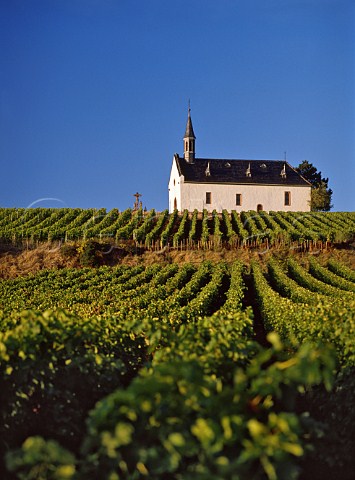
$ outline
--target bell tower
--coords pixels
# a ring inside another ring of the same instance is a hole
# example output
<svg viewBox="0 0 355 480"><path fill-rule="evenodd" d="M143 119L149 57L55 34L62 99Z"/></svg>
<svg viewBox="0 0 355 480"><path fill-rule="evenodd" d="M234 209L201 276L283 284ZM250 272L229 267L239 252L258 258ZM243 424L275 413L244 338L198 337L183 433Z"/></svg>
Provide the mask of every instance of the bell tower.
<svg viewBox="0 0 355 480"><path fill-rule="evenodd" d="M194 134L191 118L190 111L191 111L190 107L190 103L189 101L188 111L188 115L185 133L183 140L184 142L184 156L185 160L189 163L193 163L195 158L195 140L196 138Z"/></svg>

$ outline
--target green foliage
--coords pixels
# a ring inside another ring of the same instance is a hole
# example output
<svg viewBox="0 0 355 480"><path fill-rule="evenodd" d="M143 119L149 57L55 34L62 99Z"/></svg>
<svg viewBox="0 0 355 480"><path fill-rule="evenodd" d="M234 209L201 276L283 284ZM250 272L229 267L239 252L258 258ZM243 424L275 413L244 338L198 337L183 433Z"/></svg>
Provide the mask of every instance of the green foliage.
<svg viewBox="0 0 355 480"><path fill-rule="evenodd" d="M274 222L277 223L283 232L283 235L287 238L293 240L293 241L298 240L302 237L301 233L297 231L296 227L293 224L293 216L292 218L288 218L287 219L288 215L282 215L282 212L273 212L273 211L269 213L271 217Z"/></svg>
<svg viewBox="0 0 355 480"><path fill-rule="evenodd" d="M201 241L202 245L206 245L208 243L210 235L208 223L208 213L207 209L204 209L203 212L202 224Z"/></svg>
<svg viewBox="0 0 355 480"><path fill-rule="evenodd" d="M174 226L175 223L178 217L178 211L176 208L173 213L170 215L168 223L165 228L161 234L161 245L164 246L169 242Z"/></svg>
<svg viewBox="0 0 355 480"><path fill-rule="evenodd" d="M178 303L180 305L185 305L193 299L200 290L203 287L210 281L211 275L213 267L211 262L206 261L202 263L197 271L193 275L191 279L177 294L174 298L174 303Z"/></svg>
<svg viewBox="0 0 355 480"><path fill-rule="evenodd" d="M290 257L288 260L288 271L290 276L295 280L302 286L307 289L311 291L332 297L336 297L349 300L350 301L354 301L355 297L354 293L350 291L344 291L340 289L322 281L313 276L309 273L297 262Z"/></svg>
<svg viewBox="0 0 355 480"><path fill-rule="evenodd" d="M322 174L310 163L305 159L296 169L304 178L310 182L312 186L311 195L311 211L329 211L332 207L331 202L332 190L328 186L329 178L322 178Z"/></svg>
<svg viewBox="0 0 355 480"><path fill-rule="evenodd" d="M205 208L201 219L197 210L192 213L191 222L189 218L190 214L185 212L181 219L176 209L171 215L167 209L157 215L154 209L144 213L141 209L135 212L129 208L120 213L116 208L107 213L105 209L50 209L39 208L35 209L0 209L0 239L10 242L26 241L34 243L40 241L96 240L101 242L108 238L128 245L134 241L144 243L147 248L152 248L159 239L161 247L172 243L181 244L189 245L199 242L199 247L208 248L227 244L234 246L238 245L251 246L267 240L269 245L286 244L297 241L301 243L308 240L316 241L351 242L355 235L355 217L353 212L269 212L241 212L240 216L234 211L228 213L225 209L221 217L214 211L211 217ZM312 190L312 196L320 195L323 187Z"/></svg>
<svg viewBox="0 0 355 480"><path fill-rule="evenodd" d="M173 244L175 247L179 246L179 243L187 237L187 234L189 222L188 223L189 214L188 210L184 210L177 232L174 234L173 239Z"/></svg>
<svg viewBox="0 0 355 480"><path fill-rule="evenodd" d="M240 215L240 218L243 223L243 227L247 230L248 234L249 232L248 239L258 242L262 239L263 234L257 227L254 220L254 217L256 213L251 211L247 212L243 211Z"/></svg>
<svg viewBox="0 0 355 480"><path fill-rule="evenodd" d="M311 211L329 211L333 206L331 203L332 190L327 188L327 182L322 181L319 185L311 190Z"/></svg>
<svg viewBox="0 0 355 480"><path fill-rule="evenodd" d="M259 262L253 262L250 286L247 267L238 261L232 264L205 262L199 264L104 267L42 271L34 275L0 282L0 402L0 454L13 450L5 457L14 476L1 478L70 478L131 479L149 478L160 479L297 479L302 465L312 471L307 455L321 462L334 451L335 463L328 468L339 466L341 475L351 470L351 464L333 444L346 445L352 430L347 420L353 386L345 372L355 365L354 317L355 307L354 292L339 288L352 285L352 270L333 261L334 273L311 259L309 272L296 257L288 262L289 273L297 272L296 280L290 278L281 263L270 258L265 275ZM268 340L270 347L263 348L254 341L253 310L244 305L251 298L255 316L270 333ZM64 305L76 315L60 310L43 312L19 311L29 306L42 310ZM332 392L340 402L339 407L329 395L336 367L342 371ZM253 219L258 231L268 224L264 215L262 221ZM316 424L305 413L309 398ZM328 214L339 222L348 223L348 216ZM298 234L309 225L295 222L294 231ZM347 430L336 429L333 415ZM321 450L309 454L311 441ZM325 386L310 390L311 385Z"/></svg>
<svg viewBox="0 0 355 480"><path fill-rule="evenodd" d="M342 480L354 480L355 460L354 456L355 446L355 410L353 406L354 402L355 382L354 368L346 368L337 374L331 393L326 392L323 386L313 387L300 400L301 408L307 408L314 422L314 427L311 431L311 439L313 447L308 456L302 459L301 465L304 473L301 480L321 480L325 478L338 478L340 471Z"/></svg>
<svg viewBox="0 0 355 480"><path fill-rule="evenodd" d="M70 480L74 478L76 468L75 465L75 458L72 454L62 447L55 441L51 440L47 441L40 437L29 437L22 446L22 448L7 454L6 459L8 471L16 473L17 480Z"/></svg>
<svg viewBox="0 0 355 480"><path fill-rule="evenodd" d="M341 277L354 283L355 283L355 271L340 262L337 261L333 259L329 259L328 262L328 268L337 275Z"/></svg>
<svg viewBox="0 0 355 480"><path fill-rule="evenodd" d="M208 316L224 304L226 291L228 290L229 284L229 274L227 265L222 262L215 266L210 282L189 302L188 311L192 317L199 316Z"/></svg>
<svg viewBox="0 0 355 480"><path fill-rule="evenodd" d="M234 231L230 216L225 208L222 212L222 216L226 229L226 233L228 241L230 245L234 246L236 242L237 236L236 232Z"/></svg>
<svg viewBox="0 0 355 480"><path fill-rule="evenodd" d="M99 238L110 237L114 237L120 229L130 222L132 215L132 210L129 208L120 213L116 212L115 209L106 216L103 220L102 226L98 230Z"/></svg>
<svg viewBox="0 0 355 480"><path fill-rule="evenodd" d="M297 303L304 303L316 305L325 299L321 294L313 294L308 289L301 286L284 272L280 264L272 257L267 263L269 279L270 283L274 289L284 297L286 297Z"/></svg>
<svg viewBox="0 0 355 480"><path fill-rule="evenodd" d="M296 169L306 180L308 180L313 186L317 186L321 183L322 179L321 172L318 172L316 168L310 163L306 160L302 161Z"/></svg>
<svg viewBox="0 0 355 480"><path fill-rule="evenodd" d="M331 354L327 351L321 351L307 345L302 346L297 354L290 359L282 351L282 347L276 336L268 337L274 346L257 354L244 369L235 369L232 384L225 384L217 377L204 374L203 363L192 362L164 363L147 372L135 380L126 391L119 390L97 404L89 419L87 437L82 450L85 460L82 469L83 478L94 477L99 472L102 480L111 478L136 479L147 477L157 479L173 479L214 478L222 480L236 478L271 479L269 480L297 478L297 469L295 459L303 455L304 447L302 439L303 429L299 416L290 412L301 386L315 384L331 373Z"/></svg>
<svg viewBox="0 0 355 480"><path fill-rule="evenodd" d="M145 243L147 247L151 246L152 243L156 241L162 229L164 224L169 216L168 211L166 208L159 216L155 225L147 234L145 238Z"/></svg>
<svg viewBox="0 0 355 480"><path fill-rule="evenodd" d="M339 276L327 269L323 267L314 259L310 259L309 268L309 272L315 277L319 280L324 282L335 287L346 291L350 291L355 293L355 283L347 280Z"/></svg>
<svg viewBox="0 0 355 480"><path fill-rule="evenodd" d="M350 292L341 292L344 294L349 293L350 297L346 298L341 295L334 299L329 296L318 297L317 302L314 301L315 294L311 291L304 288L295 292L294 296L290 294L290 283L286 283L279 270L269 262L269 270L273 276L273 280L278 289L283 288L283 294L290 295L290 298L280 296L270 285L261 271L260 265L253 261L252 270L254 288L257 305L265 327L267 331L275 331L279 333L282 339L292 347L294 341L301 342L305 341L331 343L336 347L338 358L343 365L355 365L355 357L354 327L355 323L355 300ZM299 274L309 275L305 270L300 268ZM331 287L324 283L324 288ZM296 304L291 297L297 301Z"/></svg>
<svg viewBox="0 0 355 480"><path fill-rule="evenodd" d="M79 256L79 264L83 267L97 267L104 264L105 260L109 260L109 256L113 250L113 245L110 243L89 239L87 240L83 240L76 249L77 253ZM65 249L66 243L61 248L62 251L64 247L64 252L67 252L67 249ZM71 250L71 254L74 255L73 247Z"/></svg>
<svg viewBox="0 0 355 480"><path fill-rule="evenodd" d="M221 221L220 220L219 215L215 209L212 213L213 225L213 232L214 242L216 246L220 246L222 241L223 235L220 226Z"/></svg>
<svg viewBox="0 0 355 480"><path fill-rule="evenodd" d="M236 211L232 211L231 214L233 228L236 232L240 239L244 242L246 241L249 235L249 233L244 227L243 223L241 219L238 215Z"/></svg>
<svg viewBox="0 0 355 480"><path fill-rule="evenodd" d="M143 213L142 209L139 209L138 211L131 213L131 216L128 222L126 222L116 231L115 236L116 240L121 240L119 239L128 240L132 238L133 238L133 232L137 230L141 222L143 217Z"/></svg>
<svg viewBox="0 0 355 480"><path fill-rule="evenodd" d="M191 224L189 232L189 240L193 242L197 240L197 225L198 215L198 211L199 210L195 209L192 215Z"/></svg>
<svg viewBox="0 0 355 480"><path fill-rule="evenodd" d="M170 362L198 361L206 375L217 375L220 380L229 384L233 378L233 372L236 366L245 366L258 349L257 344L253 341L250 333L252 329L252 318L250 311L246 312L241 311L233 313L215 312L212 317L200 317L184 324L178 329L169 334L168 341L163 348L157 349L154 353L152 365L155 366Z"/></svg>
<svg viewBox="0 0 355 480"><path fill-rule="evenodd" d="M155 217L156 217L156 213L154 209L151 209L150 211L146 213L143 223L140 226L133 230L133 239L138 242L139 242L143 241L146 237L147 233L151 228L151 227L154 223Z"/></svg>
<svg viewBox="0 0 355 480"><path fill-rule="evenodd" d="M41 435L54 439L75 450L80 443L86 416L97 400L108 394L115 387L128 384L146 359L145 343L144 338L132 335L130 329L118 323L116 319L102 319L98 318L82 319L59 310L40 313L26 311L20 314L12 329L8 321L8 329L0 334L0 413L2 420L0 427L0 452L15 447L30 435Z"/></svg>
<svg viewBox="0 0 355 480"><path fill-rule="evenodd" d="M81 266L88 267L94 267L100 265L101 261L102 253L102 245L94 240L87 240L80 245L79 252L79 261Z"/></svg>

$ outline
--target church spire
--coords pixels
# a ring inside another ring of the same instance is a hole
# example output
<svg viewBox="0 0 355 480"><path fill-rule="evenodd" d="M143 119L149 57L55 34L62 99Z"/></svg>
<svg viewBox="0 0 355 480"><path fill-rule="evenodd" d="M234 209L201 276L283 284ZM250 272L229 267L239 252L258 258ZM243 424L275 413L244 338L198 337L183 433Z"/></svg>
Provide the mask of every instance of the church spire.
<svg viewBox="0 0 355 480"><path fill-rule="evenodd" d="M193 162L195 158L195 140L196 138L193 129L191 117L190 100L189 102L188 111L188 115L185 133L184 138L184 157L187 162L192 163L194 163Z"/></svg>

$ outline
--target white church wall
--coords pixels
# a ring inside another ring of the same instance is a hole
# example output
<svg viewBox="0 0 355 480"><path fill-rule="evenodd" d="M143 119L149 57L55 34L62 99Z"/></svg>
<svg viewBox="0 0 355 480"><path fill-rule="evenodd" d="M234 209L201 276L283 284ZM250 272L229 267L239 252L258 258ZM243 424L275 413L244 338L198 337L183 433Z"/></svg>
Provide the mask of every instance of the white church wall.
<svg viewBox="0 0 355 480"><path fill-rule="evenodd" d="M174 211L175 205L178 210L181 211L183 210L181 203L181 190L180 186L183 182L183 177L184 176L180 177L177 166L174 159L173 162L170 177L168 186L169 190L169 213L172 213Z"/></svg>
<svg viewBox="0 0 355 480"><path fill-rule="evenodd" d="M179 196L178 209L181 211L185 209L192 211L196 208L201 212L204 208L211 212L215 209L220 213L224 208L228 211L235 210L238 212L249 210L257 210L260 204L265 211L310 211L310 192L311 188L307 186L269 185L230 185L183 183L177 187L181 187L181 199ZM289 192L290 205L285 205L285 192ZM206 203L206 194L208 191L211 195L211 204ZM240 194L241 201L241 205L236 205L236 194Z"/></svg>

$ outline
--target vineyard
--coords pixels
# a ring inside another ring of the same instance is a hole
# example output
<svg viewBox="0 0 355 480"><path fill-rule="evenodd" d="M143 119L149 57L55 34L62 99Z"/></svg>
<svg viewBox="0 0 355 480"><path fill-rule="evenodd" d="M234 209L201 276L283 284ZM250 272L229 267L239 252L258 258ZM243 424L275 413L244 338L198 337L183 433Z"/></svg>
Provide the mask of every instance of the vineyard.
<svg viewBox="0 0 355 480"><path fill-rule="evenodd" d="M72 209L68 208L52 209L48 208L20 209L0 209L0 241L14 243L26 240L32 242L98 239L119 242L131 241L140 246L149 249L160 249L167 246L174 248L214 248L222 246L226 248L287 245L299 245L308 246L327 243L337 243L353 241L355 234L355 212L258 212L251 211L239 213L223 211L221 216L214 211L209 214L206 209L201 213L184 211L181 215L176 211L169 215L168 210L158 213L153 209L149 211L127 209L121 212L114 208L108 212L104 209Z"/></svg>
<svg viewBox="0 0 355 480"><path fill-rule="evenodd" d="M286 258L270 253L247 264L237 260L232 262L168 263L145 265L45 270L27 276L0 281L1 314L0 321L0 446L4 479L78 479L175 479L258 480L338 478L350 480L354 472L355 422L353 405L355 357L355 270L330 255L326 260L294 253ZM208 242L242 246L246 241L331 241L353 235L355 220L353 213L311 214L256 213L211 215L144 212L46 211L22 212L8 210L0 222L1 236L9 241L55 239L102 238L106 235L151 245Z"/></svg>

